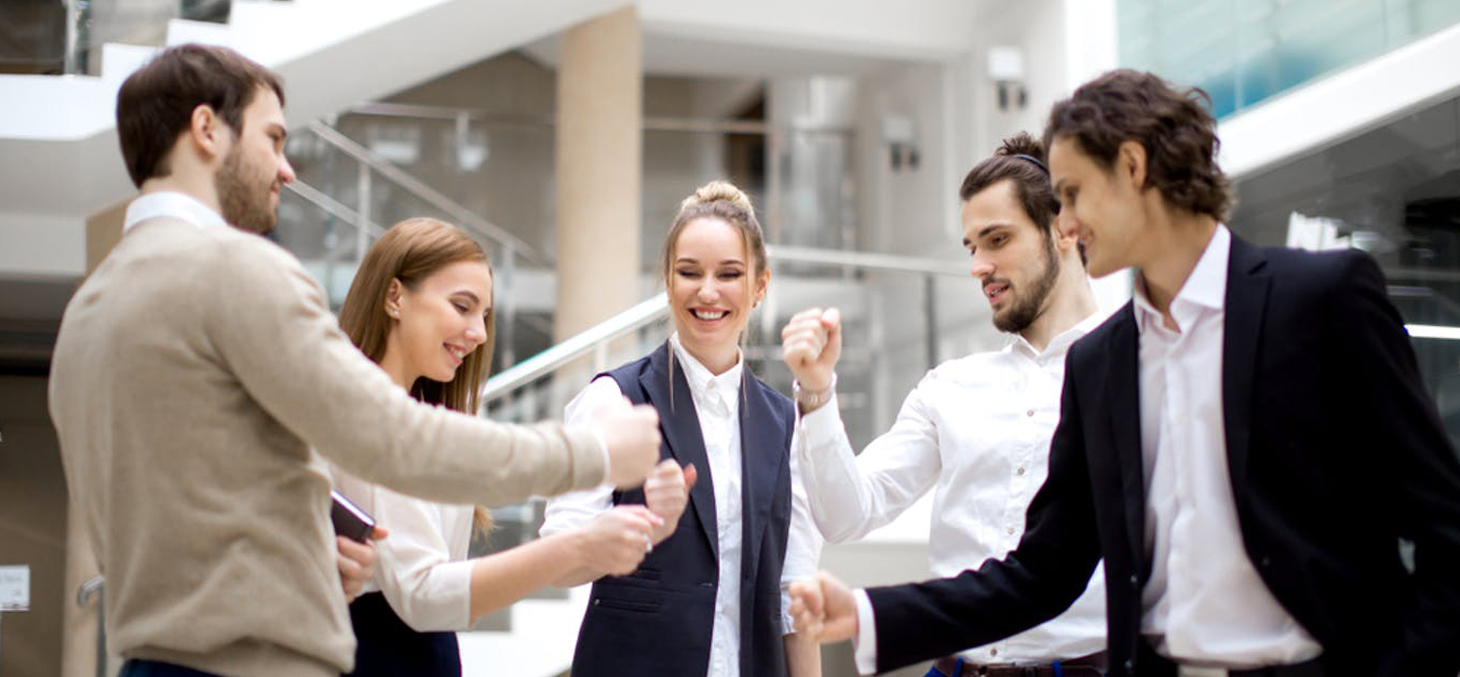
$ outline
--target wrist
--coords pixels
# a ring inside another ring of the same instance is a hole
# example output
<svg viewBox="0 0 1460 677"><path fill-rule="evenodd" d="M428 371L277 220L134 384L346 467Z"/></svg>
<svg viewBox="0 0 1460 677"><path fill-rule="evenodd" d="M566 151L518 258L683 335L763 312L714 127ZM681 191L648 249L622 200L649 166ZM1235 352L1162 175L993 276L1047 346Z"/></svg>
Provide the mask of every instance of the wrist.
<svg viewBox="0 0 1460 677"><path fill-rule="evenodd" d="M793 382L793 393L794 399L802 414L807 414L819 408L829 402L834 394L837 383L837 375L833 373L829 382L823 387L819 389L805 388L799 379Z"/></svg>

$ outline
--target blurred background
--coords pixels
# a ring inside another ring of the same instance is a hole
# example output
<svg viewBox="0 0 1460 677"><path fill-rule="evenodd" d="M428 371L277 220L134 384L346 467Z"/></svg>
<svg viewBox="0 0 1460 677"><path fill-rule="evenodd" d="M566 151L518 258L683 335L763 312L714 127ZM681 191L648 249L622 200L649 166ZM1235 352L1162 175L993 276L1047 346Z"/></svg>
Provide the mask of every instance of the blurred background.
<svg viewBox="0 0 1460 677"><path fill-rule="evenodd" d="M113 675L97 616L101 594L88 553L68 518L66 488L45 403L46 374L60 314L79 281L117 239L130 188L119 156L113 117L116 86L162 45L196 42L230 45L285 76L291 132L287 151L300 179L285 191L275 240L298 256L339 304L362 254L383 229L406 216L433 215L470 229L492 251L499 339L484 415L503 421L554 417L591 374L645 352L667 336L658 253L680 200L708 179L726 178L752 194L771 248L772 290L745 338L748 363L763 379L789 393L776 339L788 316L811 305L842 307L848 344L839 371L842 414L858 449L891 424L902 399L927 369L943 360L1003 346L962 251L956 189L964 173L1016 130L1041 131L1049 106L1091 76L1118 66L1146 69L1207 91L1220 122L1223 166L1238 188L1232 230L1264 245L1365 248L1381 261L1452 440L1460 431L1460 68L1460 4L1446 0L908 0L751 0L730 4L690 0L414 0L2 0L0 9L0 564L25 570L25 600L0 609L0 675ZM546 677L566 672L586 594L545 591L461 634L466 674ZM860 543L827 547L822 565L857 585L926 578L928 501ZM498 528L476 552L506 548L535 536L543 508L539 501L496 510ZM1118 273L1096 283L1103 312L1129 298L1130 276ZM854 675L847 645L824 652L826 675Z"/></svg>

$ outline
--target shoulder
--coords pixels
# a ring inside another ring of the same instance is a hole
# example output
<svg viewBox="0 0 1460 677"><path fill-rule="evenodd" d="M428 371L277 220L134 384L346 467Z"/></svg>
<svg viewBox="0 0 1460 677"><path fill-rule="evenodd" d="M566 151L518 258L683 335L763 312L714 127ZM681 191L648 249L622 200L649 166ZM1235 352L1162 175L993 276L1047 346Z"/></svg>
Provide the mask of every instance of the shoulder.
<svg viewBox="0 0 1460 677"><path fill-rule="evenodd" d="M1116 333L1127 330L1134 331L1134 301L1128 301L1092 330L1072 344L1068 352L1067 363L1082 362L1092 359L1103 359L1110 349L1110 345Z"/></svg>
<svg viewBox="0 0 1460 677"><path fill-rule="evenodd" d="M755 374L747 370L746 387L752 388L766 399L773 411L787 420L795 420L795 406L793 401L790 397L767 384Z"/></svg>

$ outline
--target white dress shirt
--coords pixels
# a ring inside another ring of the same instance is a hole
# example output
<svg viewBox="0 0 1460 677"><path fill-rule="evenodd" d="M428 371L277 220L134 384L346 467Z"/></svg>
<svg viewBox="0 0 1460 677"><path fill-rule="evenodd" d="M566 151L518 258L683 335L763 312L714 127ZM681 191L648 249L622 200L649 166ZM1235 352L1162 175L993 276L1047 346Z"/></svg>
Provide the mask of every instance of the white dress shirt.
<svg viewBox="0 0 1460 677"><path fill-rule="evenodd" d="M1222 400L1222 361L1226 286L1231 237L1226 227L1219 225L1194 269L1169 306L1178 330L1171 330L1147 298L1143 281L1138 277L1133 297L1140 345L1139 359L1141 439L1147 489L1144 542L1152 557L1152 574L1143 590L1142 631L1160 654L1181 662L1241 668L1301 662L1321 654L1321 646L1286 612L1261 580L1244 550L1228 467Z"/></svg>
<svg viewBox="0 0 1460 677"><path fill-rule="evenodd" d="M171 191L162 191L140 195L129 204L125 212L123 230L128 231L142 221L159 217L168 217L178 219L201 227L228 226L221 215L195 198L181 192Z"/></svg>
<svg viewBox="0 0 1460 677"><path fill-rule="evenodd" d="M474 506L442 504L409 497L359 479L336 467L330 467L334 486L390 532L388 538L374 542L377 554L375 574L362 588L362 593L381 591L393 611L409 626L418 632L466 630L470 623L471 573L475 563L467 558L473 525Z"/></svg>
<svg viewBox="0 0 1460 677"><path fill-rule="evenodd" d="M1053 338L1042 353L1016 333L1001 351L975 354L943 363L927 374L907 398L893 426L855 458L834 400L802 418L800 453L814 517L823 534L832 542L857 539L893 520L932 487L935 491L929 539L930 565L935 576L948 577L1014 550L1024 532L1027 507L1048 476L1049 445L1058 421L1066 355L1070 346L1104 319L1096 314ZM1106 645L1103 565L1096 569L1086 590L1066 612L1040 626L1004 640L960 653L974 664L1044 664L1103 651ZM875 630L867 604L857 648L858 669L865 674L875 673Z"/></svg>
<svg viewBox="0 0 1460 677"><path fill-rule="evenodd" d="M743 360L738 358L734 367L716 376L683 349L676 333L669 338L677 366L683 370L700 424L710 468L710 477L715 499L718 546L718 580L708 675L719 677L739 674L741 553L742 543L742 454L739 418L740 389ZM811 519L796 454L791 454L789 460L792 482L792 513L781 579L783 633L793 632L787 587L792 582L813 576L820 556L821 539ZM605 485L596 489L567 494L549 500L541 535L546 536L582 526L611 507L613 486ZM599 407L622 398L622 393L613 378L598 377L565 407L565 420L568 425L586 423Z"/></svg>

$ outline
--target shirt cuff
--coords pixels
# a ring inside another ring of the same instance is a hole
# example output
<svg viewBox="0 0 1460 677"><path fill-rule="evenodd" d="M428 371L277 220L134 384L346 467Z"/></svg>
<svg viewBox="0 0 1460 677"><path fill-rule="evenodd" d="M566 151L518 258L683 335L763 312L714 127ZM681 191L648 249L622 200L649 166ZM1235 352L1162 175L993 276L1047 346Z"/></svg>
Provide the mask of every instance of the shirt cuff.
<svg viewBox="0 0 1460 677"><path fill-rule="evenodd" d="M834 392L827 402L810 413L802 414L798 413L803 449L818 449L835 443L844 429L839 413L839 403Z"/></svg>
<svg viewBox="0 0 1460 677"><path fill-rule="evenodd" d="M872 606L869 597L864 589L859 588L853 591L857 615L858 631L853 641L856 667L860 675L874 675L877 671L876 639L875 620Z"/></svg>

